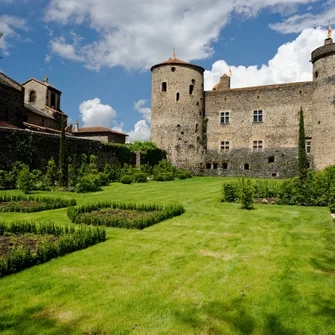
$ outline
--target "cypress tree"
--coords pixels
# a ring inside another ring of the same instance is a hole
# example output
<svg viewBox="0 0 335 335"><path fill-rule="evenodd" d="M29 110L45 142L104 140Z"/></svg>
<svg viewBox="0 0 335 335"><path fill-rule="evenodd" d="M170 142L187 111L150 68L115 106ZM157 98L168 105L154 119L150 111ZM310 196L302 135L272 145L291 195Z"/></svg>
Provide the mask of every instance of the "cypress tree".
<svg viewBox="0 0 335 335"><path fill-rule="evenodd" d="M307 160L307 156L305 144L305 136L304 119L302 106L300 110L299 125L299 134L298 155L298 161L299 179L303 181L306 180L307 176L307 165L308 161Z"/></svg>
<svg viewBox="0 0 335 335"><path fill-rule="evenodd" d="M61 133L60 140L59 161L59 185L65 187L68 185L68 174L67 153L66 143L65 132L65 128L66 124L65 120L62 115L61 122Z"/></svg>

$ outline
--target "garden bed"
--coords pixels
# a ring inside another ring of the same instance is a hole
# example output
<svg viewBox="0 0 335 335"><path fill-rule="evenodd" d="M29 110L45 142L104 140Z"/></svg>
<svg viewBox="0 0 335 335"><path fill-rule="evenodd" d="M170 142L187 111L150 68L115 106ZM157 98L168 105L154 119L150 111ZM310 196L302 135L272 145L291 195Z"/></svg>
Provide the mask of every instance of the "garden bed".
<svg viewBox="0 0 335 335"><path fill-rule="evenodd" d="M62 208L76 205L76 199L65 199L50 197L39 197L20 195L0 195L0 212L36 212L46 210Z"/></svg>
<svg viewBox="0 0 335 335"><path fill-rule="evenodd" d="M55 226L53 223L47 223L39 224L28 222L19 222L8 225L0 222L0 277L17 272L34 265L43 263L53 258L67 254L77 250L83 249L100 242L105 241L106 237L106 231L99 227L92 227L92 228L81 226L80 228Z"/></svg>
<svg viewBox="0 0 335 335"><path fill-rule="evenodd" d="M181 204L166 206L154 204L148 205L143 205L131 203L101 202L99 203L92 204L76 207L70 207L68 210L68 215L72 222L79 224L98 225L102 225L112 227L118 227L132 229L143 229L162 221L182 214L185 210Z"/></svg>

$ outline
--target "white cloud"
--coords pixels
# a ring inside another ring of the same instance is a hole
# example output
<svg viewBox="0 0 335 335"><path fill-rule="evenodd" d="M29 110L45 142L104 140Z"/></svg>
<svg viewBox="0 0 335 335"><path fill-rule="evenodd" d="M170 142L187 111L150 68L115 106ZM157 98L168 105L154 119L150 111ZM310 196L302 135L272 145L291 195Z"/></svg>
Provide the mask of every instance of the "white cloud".
<svg viewBox="0 0 335 335"><path fill-rule="evenodd" d="M330 1L327 6L328 8L324 11L315 15L311 13L307 13L300 15L297 14L290 17L279 23L270 24L270 28L283 34L292 33L298 33L307 28L313 28L319 26L326 26L330 20L330 22L335 22L335 4L334 0Z"/></svg>
<svg viewBox="0 0 335 335"><path fill-rule="evenodd" d="M20 39L20 35L16 31L19 30L28 31L28 27L25 19L20 18L18 17L7 15L0 15L0 32L4 34L2 38L0 38L0 48L4 53L5 55L9 55L8 48L11 46L8 44L8 40L16 38L16 39Z"/></svg>
<svg viewBox="0 0 335 335"><path fill-rule="evenodd" d="M82 120L84 122L84 126L101 126L109 128L113 125L113 120L116 116L116 111L109 105L101 104L101 100L98 98L93 98L95 99L85 101L80 104L79 108Z"/></svg>
<svg viewBox="0 0 335 335"><path fill-rule="evenodd" d="M146 105L147 100L140 100L134 103L134 109L140 113L143 117L146 122L151 123L151 109L147 107L144 107L145 103Z"/></svg>
<svg viewBox="0 0 335 335"><path fill-rule="evenodd" d="M319 28L314 29L306 29L293 41L285 44L279 47L275 56L267 64L260 67L254 66L245 67L241 65L237 66L231 66L233 75L231 79L231 87L243 87L270 84L312 80L312 65L309 61L311 58L311 52L318 47L323 45L323 42L326 36L326 31ZM225 73L229 73L229 66L223 59L213 63L211 71L205 71L205 90L211 90L215 84L219 82L221 76Z"/></svg>
<svg viewBox="0 0 335 335"><path fill-rule="evenodd" d="M50 41L50 45L51 53L46 55L45 61L48 62L52 59L52 54L56 54L66 59L74 61L78 61L80 62L84 61L84 57L77 54L76 51L76 47L80 41L80 38L76 39L75 37L73 40L73 44L68 44L63 36L59 37L57 37Z"/></svg>
<svg viewBox="0 0 335 335"><path fill-rule="evenodd" d="M140 120L134 125L134 129L132 131L128 132L129 138L128 136L128 140L129 142L142 141L150 141L150 136L151 132L150 127L145 120Z"/></svg>
<svg viewBox="0 0 335 335"><path fill-rule="evenodd" d="M73 60L83 62L87 68L98 70L104 66L109 67L122 66L128 69L146 69L154 64L166 59L172 54L172 48L176 48L178 57L186 61L201 59L211 56L213 52L212 43L218 39L221 29L227 25L233 13L246 17L256 16L262 9L267 8L284 15L288 13L294 14L299 4L313 3L317 0L236 0L232 1L212 0L193 0L191 4L189 0L148 0L144 1L124 0L51 0L45 15L45 22L55 21L63 25L79 25L84 24L98 33L98 39L88 42L80 41L80 43L62 41L61 45L69 50L59 55L66 58L70 52ZM73 45L74 49L69 49L68 45Z"/></svg>

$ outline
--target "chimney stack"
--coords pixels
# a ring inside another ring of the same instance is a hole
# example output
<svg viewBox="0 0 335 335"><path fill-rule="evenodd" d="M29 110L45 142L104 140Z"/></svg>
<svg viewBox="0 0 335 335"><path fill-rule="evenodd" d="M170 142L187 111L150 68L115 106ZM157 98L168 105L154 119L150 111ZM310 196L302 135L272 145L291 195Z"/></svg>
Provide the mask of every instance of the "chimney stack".
<svg viewBox="0 0 335 335"><path fill-rule="evenodd" d="M74 124L74 131L77 132L79 131L79 123L77 120Z"/></svg>

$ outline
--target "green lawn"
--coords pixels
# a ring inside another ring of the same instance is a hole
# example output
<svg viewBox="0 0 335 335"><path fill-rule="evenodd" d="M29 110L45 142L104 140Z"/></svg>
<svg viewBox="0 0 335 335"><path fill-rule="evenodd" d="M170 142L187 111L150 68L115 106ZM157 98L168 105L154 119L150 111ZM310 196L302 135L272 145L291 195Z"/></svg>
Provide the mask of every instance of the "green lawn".
<svg viewBox="0 0 335 335"><path fill-rule="evenodd" d="M257 205L254 211L241 210L239 204L223 204L219 201L222 182L230 179L204 177L170 182L124 185L117 182L99 192L91 194L73 194L38 192L38 194L74 198L81 204L98 200L115 200L168 203L178 201L184 205L187 213L141 231L112 228L107 229L107 241L13 275L0 279L0 334L198 334L335 334L335 226L330 217L328 208L263 205ZM37 213L0 213L0 220L8 221L25 219L52 220L59 224L70 224L65 208Z"/></svg>

